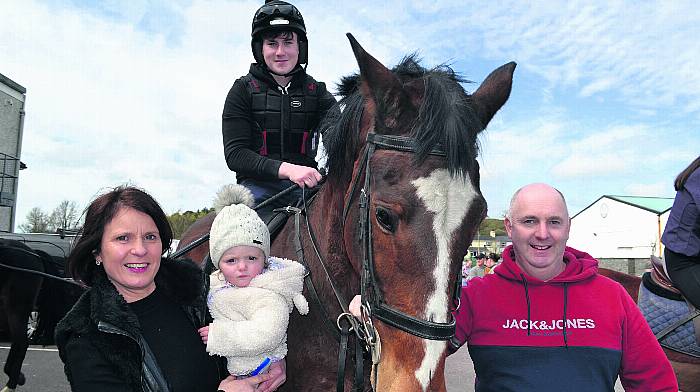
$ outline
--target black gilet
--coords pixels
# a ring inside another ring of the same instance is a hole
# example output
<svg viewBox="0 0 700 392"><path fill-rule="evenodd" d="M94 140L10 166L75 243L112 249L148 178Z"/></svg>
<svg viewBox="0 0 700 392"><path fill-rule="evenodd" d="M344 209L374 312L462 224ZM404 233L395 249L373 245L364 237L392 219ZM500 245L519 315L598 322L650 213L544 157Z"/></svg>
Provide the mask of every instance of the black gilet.
<svg viewBox="0 0 700 392"><path fill-rule="evenodd" d="M262 144L259 154L275 159L286 160L293 156L304 155L313 159L316 153L317 145L317 137L313 134L320 120L319 115L319 84L307 74L301 86L290 84L289 90L277 85L277 90L252 75L248 74L242 78L251 97L251 105L255 121L262 136Z"/></svg>

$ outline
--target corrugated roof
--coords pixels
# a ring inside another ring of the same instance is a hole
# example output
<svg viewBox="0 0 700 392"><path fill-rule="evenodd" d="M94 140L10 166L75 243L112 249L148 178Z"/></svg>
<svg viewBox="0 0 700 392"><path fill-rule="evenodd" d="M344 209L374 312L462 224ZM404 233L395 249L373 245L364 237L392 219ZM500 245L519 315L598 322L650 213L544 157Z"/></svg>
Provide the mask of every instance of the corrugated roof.
<svg viewBox="0 0 700 392"><path fill-rule="evenodd" d="M662 214L671 208L673 204L674 198L652 197L628 196L605 195L605 197L650 211L660 215Z"/></svg>

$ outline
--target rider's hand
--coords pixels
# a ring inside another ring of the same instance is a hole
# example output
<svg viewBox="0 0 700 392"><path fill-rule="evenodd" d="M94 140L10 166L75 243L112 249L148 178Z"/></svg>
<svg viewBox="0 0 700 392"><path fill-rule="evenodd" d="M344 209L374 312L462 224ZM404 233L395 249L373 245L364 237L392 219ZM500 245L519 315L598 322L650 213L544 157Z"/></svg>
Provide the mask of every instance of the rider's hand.
<svg viewBox="0 0 700 392"><path fill-rule="evenodd" d="M283 162L280 167L278 173L278 177L282 179L288 179L301 187L311 188L316 186L323 176L315 169L310 167L292 164L285 162Z"/></svg>

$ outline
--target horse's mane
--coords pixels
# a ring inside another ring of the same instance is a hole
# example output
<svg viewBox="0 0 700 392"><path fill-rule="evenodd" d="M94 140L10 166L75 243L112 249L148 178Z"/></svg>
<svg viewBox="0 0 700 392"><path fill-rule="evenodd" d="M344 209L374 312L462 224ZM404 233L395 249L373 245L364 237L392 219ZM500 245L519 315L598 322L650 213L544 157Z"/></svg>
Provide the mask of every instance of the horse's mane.
<svg viewBox="0 0 700 392"><path fill-rule="evenodd" d="M478 151L476 137L483 127L471 105L471 100L459 83L468 82L445 64L429 70L421 66L415 54L410 54L391 70L405 84L416 79L422 79L425 87L420 107L409 136L416 138L416 153L414 157L414 164L421 164L433 148L440 145L446 150L449 174L465 176L475 168ZM360 122L364 108L364 99L359 91L360 75L354 74L342 78L337 88L342 98L337 105L341 110L330 111L321 127L325 130L323 137L324 144L328 157L329 178L339 178L342 173L351 170L359 146Z"/></svg>

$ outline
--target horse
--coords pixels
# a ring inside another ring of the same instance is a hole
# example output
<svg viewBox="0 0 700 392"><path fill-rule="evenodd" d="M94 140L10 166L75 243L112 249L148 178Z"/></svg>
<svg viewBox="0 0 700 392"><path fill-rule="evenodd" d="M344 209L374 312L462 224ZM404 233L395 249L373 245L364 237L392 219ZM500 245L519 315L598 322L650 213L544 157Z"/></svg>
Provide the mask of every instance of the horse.
<svg viewBox="0 0 700 392"><path fill-rule="evenodd" d="M0 238L0 271L0 307L3 324L7 325L11 346L3 369L9 379L2 392L12 391L26 382L26 378L20 370L30 342L44 345L53 344L53 331L58 321L65 315L82 291L78 288L56 280L43 277L42 274L59 277L63 275L61 268L65 263L65 256L52 256L40 249L33 249L21 240ZM36 308L37 314L35 329L31 333L31 340L28 334L28 324L30 316ZM20 271L22 269L34 272Z"/></svg>
<svg viewBox="0 0 700 392"><path fill-rule="evenodd" d="M27 332L28 321L31 313L34 309L37 297L43 280L41 276L33 275L9 269L3 267L2 275L0 275L0 306L3 310L12 344L4 366L4 371L9 378L5 390L13 390L19 385L23 385L26 380L21 368L29 343ZM43 272L47 255L34 252L25 244L16 240L0 239L0 260L2 264Z"/></svg>
<svg viewBox="0 0 700 392"><path fill-rule="evenodd" d="M450 313L456 306L462 258L488 208L480 190L477 137L510 96L515 63L510 62L493 71L473 94L467 94L461 84L464 80L445 64L432 69L422 67L415 54L407 56L391 70L365 51L349 33L348 38L359 67L360 73L343 78L339 86L341 111L326 119L321 127L327 155L328 175L312 201L304 203L304 213L296 210L273 241L271 254L303 261L309 271L312 284L307 284L304 291L312 309L308 315L291 314L288 332L287 380L280 391L325 391L350 388L354 382L350 373L337 382L336 377L344 371L335 367L352 362L340 347L336 350L342 315L346 312L349 299L357 293L374 300L368 304L370 317L381 342L381 353L372 351L374 362L369 377L370 361L365 359L362 390L393 391L445 391L444 368L450 329L454 334L454 321ZM180 241L180 248L207 233L213 219L211 214L195 224ZM206 242L198 251L197 258L208 253Z"/></svg>
<svg viewBox="0 0 700 392"><path fill-rule="evenodd" d="M662 346L662 347L672 366L676 375L679 385L680 390L684 392L700 392L700 359ZM642 279L636 276L627 274L613 270L604 268L599 268L599 273L612 279L620 283L635 301L638 302L638 295Z"/></svg>

